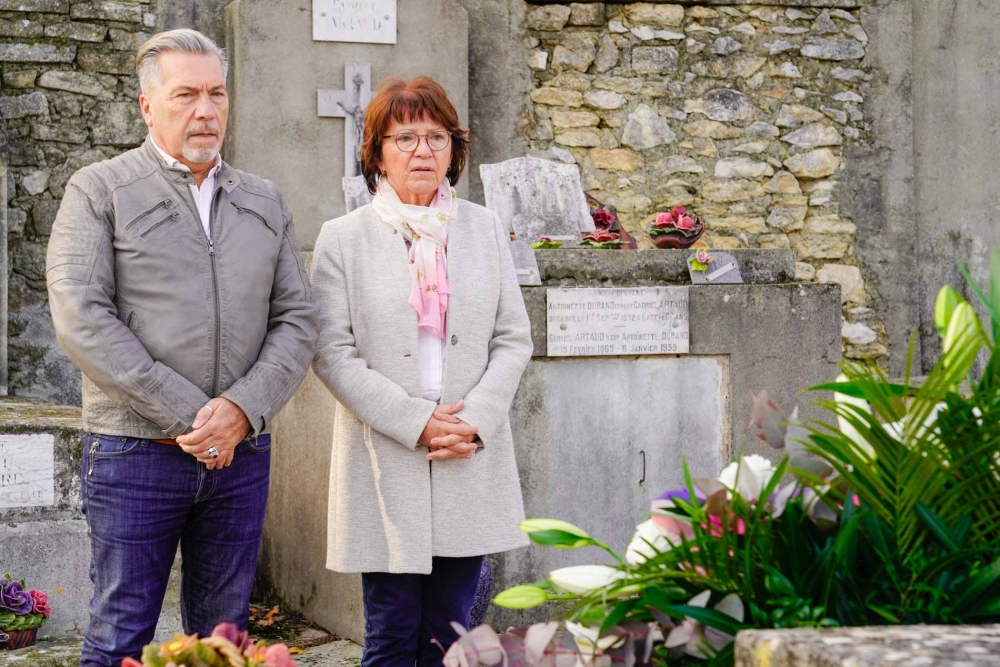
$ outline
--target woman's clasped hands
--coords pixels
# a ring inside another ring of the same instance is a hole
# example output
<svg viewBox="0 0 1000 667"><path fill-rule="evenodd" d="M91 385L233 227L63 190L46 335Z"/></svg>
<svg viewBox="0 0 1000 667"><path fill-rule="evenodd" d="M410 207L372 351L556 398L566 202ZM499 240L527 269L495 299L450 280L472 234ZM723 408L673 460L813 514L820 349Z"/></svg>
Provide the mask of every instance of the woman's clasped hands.
<svg viewBox="0 0 1000 667"><path fill-rule="evenodd" d="M427 455L427 460L437 460L453 458L470 459L477 446L475 442L478 432L477 428L466 423L454 415L462 409L465 402L461 401L451 404L439 405L427 423L418 441L418 445L427 446L431 450Z"/></svg>

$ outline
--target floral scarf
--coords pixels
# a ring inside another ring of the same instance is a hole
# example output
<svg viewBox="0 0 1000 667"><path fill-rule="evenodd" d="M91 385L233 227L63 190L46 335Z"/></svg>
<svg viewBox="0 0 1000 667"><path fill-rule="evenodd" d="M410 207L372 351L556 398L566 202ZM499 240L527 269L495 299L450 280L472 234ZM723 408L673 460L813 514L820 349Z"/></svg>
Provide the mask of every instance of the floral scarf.
<svg viewBox="0 0 1000 667"><path fill-rule="evenodd" d="M419 327L444 340L446 333L446 319L449 297L451 293L447 272L447 247L449 224L454 221L457 210L456 193L447 180L442 183L435 198L430 207L404 204L386 179L381 178L372 205L380 220L400 232L410 242L409 259L411 278L411 289L408 301L417 313Z"/></svg>

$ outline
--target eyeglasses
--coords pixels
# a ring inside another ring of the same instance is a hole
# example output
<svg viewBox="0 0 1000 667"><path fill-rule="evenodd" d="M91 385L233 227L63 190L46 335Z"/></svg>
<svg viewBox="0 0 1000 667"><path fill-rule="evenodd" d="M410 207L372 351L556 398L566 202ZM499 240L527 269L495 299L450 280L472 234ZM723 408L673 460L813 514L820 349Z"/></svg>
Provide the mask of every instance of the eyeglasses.
<svg viewBox="0 0 1000 667"><path fill-rule="evenodd" d="M394 135L384 135L383 138L394 138L397 148L402 152L412 152L416 150L419 144L421 138L426 138L427 144L430 149L435 152L444 150L448 147L451 141L451 134L445 131L440 130L425 134L418 134L411 132L401 132Z"/></svg>

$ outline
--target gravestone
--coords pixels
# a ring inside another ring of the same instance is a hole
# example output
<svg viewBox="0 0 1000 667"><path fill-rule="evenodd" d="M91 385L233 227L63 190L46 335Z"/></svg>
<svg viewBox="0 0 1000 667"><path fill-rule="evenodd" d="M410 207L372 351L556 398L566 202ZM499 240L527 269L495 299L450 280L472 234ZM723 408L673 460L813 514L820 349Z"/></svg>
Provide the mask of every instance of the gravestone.
<svg viewBox="0 0 1000 667"><path fill-rule="evenodd" d="M52 506L55 502L54 483L54 449L55 439L52 434L0 434L0 508Z"/></svg>
<svg viewBox="0 0 1000 667"><path fill-rule="evenodd" d="M234 166L274 181L280 189L295 220L298 238L303 249L310 251L323 223L348 212L343 184L345 155L351 154L345 143L345 123L354 124L352 100L344 98L345 118L319 116L319 91L342 91L353 96L355 89L354 73L345 74L347 63L368 63L373 87L388 76L413 77L427 74L443 86L458 111L463 128L468 126L468 16L457 0L424 0L397 3L395 44L314 41L313 4L310 0L237 0L226 7L227 47L232 62L229 83L232 108L224 155ZM340 1L315 2L345 18L350 7L373 6L374 0ZM352 39L375 40L368 30L354 30ZM459 197L468 196L467 178L457 184Z"/></svg>
<svg viewBox="0 0 1000 667"><path fill-rule="evenodd" d="M582 186L578 166L535 158L514 158L498 164L483 164L480 168L485 194L486 206L495 212L519 240L531 243L543 235L562 242L566 248L579 246L581 235L595 230Z"/></svg>
<svg viewBox="0 0 1000 667"><path fill-rule="evenodd" d="M396 0L313 0L313 39L317 41L330 41L396 44L396 35L397 5Z"/></svg>
<svg viewBox="0 0 1000 667"><path fill-rule="evenodd" d="M8 269L9 265L8 252L8 197L12 195L9 189L7 166L0 154L0 193L3 193L0 202L0 396L8 396L8 299ZM0 139L0 146L4 143Z"/></svg>
<svg viewBox="0 0 1000 667"><path fill-rule="evenodd" d="M534 250L527 242L520 240L509 240L510 248L519 285L524 286L536 286L541 285L541 279L540 272Z"/></svg>

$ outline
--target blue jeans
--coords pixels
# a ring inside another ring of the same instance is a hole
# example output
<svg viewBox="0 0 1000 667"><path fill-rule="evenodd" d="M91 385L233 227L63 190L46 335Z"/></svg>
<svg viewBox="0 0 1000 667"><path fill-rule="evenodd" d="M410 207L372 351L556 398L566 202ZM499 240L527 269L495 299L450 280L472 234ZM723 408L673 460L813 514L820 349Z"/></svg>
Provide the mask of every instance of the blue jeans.
<svg viewBox="0 0 1000 667"><path fill-rule="evenodd" d="M118 667L124 657L139 658L144 645L152 641L178 544L182 555L181 610L184 632L207 636L219 622L233 622L245 630L267 500L270 462L270 435L249 438L238 445L231 466L211 471L178 446L141 439L90 434L85 437L81 491L92 547L90 574L95 590L90 605L90 620L79 667Z"/></svg>
<svg viewBox="0 0 1000 667"><path fill-rule="evenodd" d="M450 623L454 621L468 628L470 611L474 603L483 560L482 556L458 558L434 557L430 575L413 574L363 573L362 579L365 625L364 646L361 667L441 667L443 652L458 638Z"/></svg>

